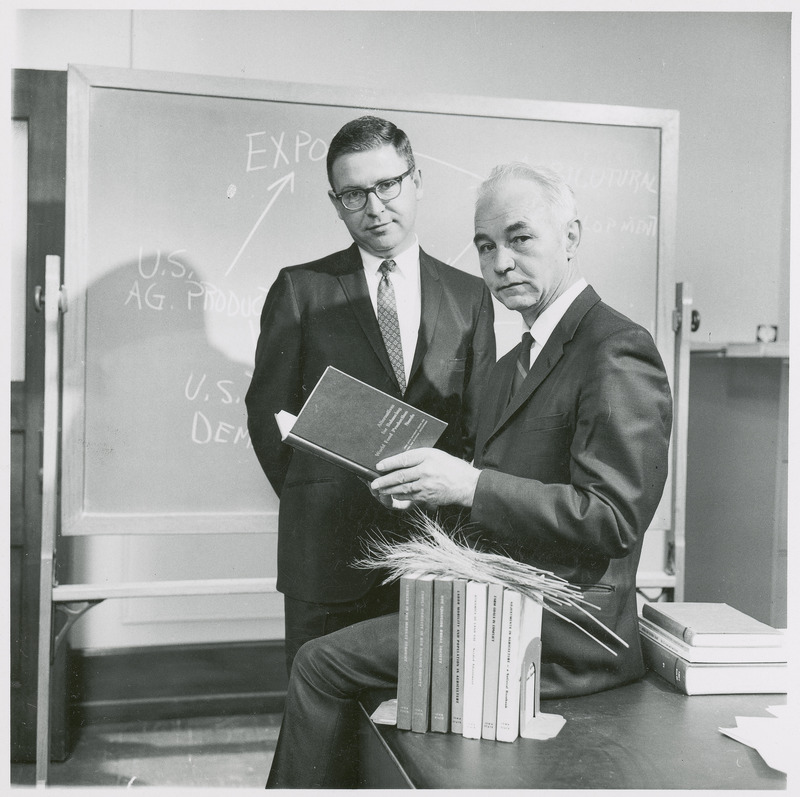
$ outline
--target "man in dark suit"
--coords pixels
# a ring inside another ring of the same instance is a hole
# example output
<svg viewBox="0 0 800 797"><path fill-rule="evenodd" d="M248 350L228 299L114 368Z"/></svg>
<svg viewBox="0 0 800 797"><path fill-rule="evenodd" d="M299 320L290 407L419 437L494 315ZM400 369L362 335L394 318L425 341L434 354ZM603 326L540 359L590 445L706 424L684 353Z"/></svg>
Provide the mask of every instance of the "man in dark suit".
<svg viewBox="0 0 800 797"><path fill-rule="evenodd" d="M352 568L365 534L375 529L403 534L406 527L402 513L371 495L367 485L343 469L282 443L273 414L285 410L296 415L327 366L334 367L440 418L449 424L437 445L456 458L472 459L476 426L476 398L495 359L492 297L481 280L432 258L420 248L415 232L417 204L422 197L422 179L406 134L390 122L367 115L345 125L332 140L327 158L331 202L355 242L350 248L310 263L282 269L264 301L252 381L246 396L249 434L261 465L280 500L277 589L284 594L287 668L303 642L368 618L398 610L397 585L381 586L383 574ZM358 409L342 406L343 414Z"/></svg>
<svg viewBox="0 0 800 797"><path fill-rule="evenodd" d="M627 644L599 631L616 656L569 624L545 611L542 630L542 698L567 697L604 690L641 678L644 669L638 637L635 578L644 534L660 501L666 479L672 408L667 375L649 332L606 305L580 276L575 259L582 231L571 191L556 174L520 163L498 168L480 189L475 212L475 240L484 279L492 292L504 305L519 312L528 330L521 344L497 362L481 401L474 465L430 448L407 452L380 462L377 469L387 472L371 484L378 493L428 506L454 505L469 510L470 540L563 577L582 588L597 610L592 613ZM353 731L355 697L364 689L397 683L397 617L385 617L355 626L302 648L290 678L285 717L267 786L353 786L353 764L338 754ZM597 634L599 627L576 612L566 616ZM295 756L298 748L310 755L300 767Z"/></svg>

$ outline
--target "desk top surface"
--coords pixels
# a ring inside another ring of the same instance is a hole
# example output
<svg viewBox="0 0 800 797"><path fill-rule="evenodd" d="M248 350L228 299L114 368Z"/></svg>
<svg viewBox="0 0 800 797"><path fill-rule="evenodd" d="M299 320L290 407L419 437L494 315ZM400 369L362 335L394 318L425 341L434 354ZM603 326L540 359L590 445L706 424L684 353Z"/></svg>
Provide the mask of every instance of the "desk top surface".
<svg viewBox="0 0 800 797"><path fill-rule="evenodd" d="M786 789L786 776L766 765L757 751L718 732L720 727L735 727L735 716L770 716L764 709L787 702L785 694L685 696L650 672L643 680L617 689L583 697L542 701L541 711L563 715L567 722L555 739L544 741L520 739L513 743L466 739L457 734L399 732L394 726L373 726L405 775L416 788L727 789ZM377 693L364 697L363 706L369 713L388 695Z"/></svg>

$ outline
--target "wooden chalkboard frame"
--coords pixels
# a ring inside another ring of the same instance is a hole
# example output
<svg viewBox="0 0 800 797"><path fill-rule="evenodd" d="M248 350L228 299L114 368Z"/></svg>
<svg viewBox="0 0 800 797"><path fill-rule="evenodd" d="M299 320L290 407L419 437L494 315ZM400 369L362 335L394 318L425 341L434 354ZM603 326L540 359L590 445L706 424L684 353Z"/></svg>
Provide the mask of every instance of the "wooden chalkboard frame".
<svg viewBox="0 0 800 797"><path fill-rule="evenodd" d="M674 376L674 346L673 325L679 117L678 111L635 107L432 94L385 93L366 89L87 66L70 65L68 72L67 190L65 260L66 286L71 301L70 333L64 336L64 361L71 366L64 369L63 416L85 425L83 381L85 375L86 341L85 297L80 294L87 282L89 129L92 93L99 89L277 101L310 105L364 107L390 115L392 111L402 111L558 122L592 125L648 128L658 130L660 175L659 185L655 339L672 380ZM160 513L100 514L87 511L84 505L84 467L86 454L79 435L64 435L61 460L71 466L62 470L61 497L61 525L63 534L256 533L265 531L265 518L276 513ZM673 520L672 485L668 484L655 527L669 535Z"/></svg>

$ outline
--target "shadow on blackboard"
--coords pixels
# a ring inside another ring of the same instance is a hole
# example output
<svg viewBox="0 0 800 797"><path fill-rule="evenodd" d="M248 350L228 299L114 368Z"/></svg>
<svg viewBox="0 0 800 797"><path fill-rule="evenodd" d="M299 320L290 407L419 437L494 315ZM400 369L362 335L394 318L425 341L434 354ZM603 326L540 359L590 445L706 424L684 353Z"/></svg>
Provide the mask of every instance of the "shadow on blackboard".
<svg viewBox="0 0 800 797"><path fill-rule="evenodd" d="M244 395L250 380L250 366L234 360L212 341L212 336L236 350L254 352L260 306L242 310L225 291L206 282L198 268L176 252L151 252L111 269L87 287L86 300L85 457L85 498L88 509L100 512L200 512L257 511L264 508L271 491L258 466L247 435Z"/></svg>

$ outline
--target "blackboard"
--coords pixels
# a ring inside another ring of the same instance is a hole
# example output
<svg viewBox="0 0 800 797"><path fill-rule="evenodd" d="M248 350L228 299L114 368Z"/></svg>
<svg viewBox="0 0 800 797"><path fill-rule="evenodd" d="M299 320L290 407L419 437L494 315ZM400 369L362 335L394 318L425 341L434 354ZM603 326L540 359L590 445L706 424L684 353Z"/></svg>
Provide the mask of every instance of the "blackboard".
<svg viewBox="0 0 800 797"><path fill-rule="evenodd" d="M424 192L417 231L426 251L471 273L480 273L471 240L474 190L495 164L515 159L560 169L574 187L585 230L578 259L582 271L604 299L652 331L669 371L672 367L673 250L676 195L678 113L673 111L474 97L385 95L354 89L115 69L73 66L69 68L66 282L70 310L64 317L64 380L62 433L62 530L64 534L235 532L274 529L277 501L259 468L247 436L244 394L248 387L263 297L281 267L313 259L349 245L351 239L329 203L325 170L327 143L343 123L367 111L388 117L409 134L422 173ZM505 351L519 339L518 317L497 306L498 349ZM669 523L669 508L664 508L655 525Z"/></svg>

